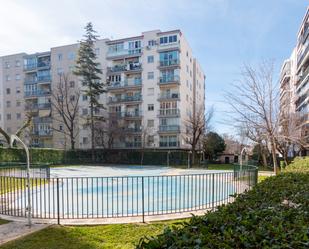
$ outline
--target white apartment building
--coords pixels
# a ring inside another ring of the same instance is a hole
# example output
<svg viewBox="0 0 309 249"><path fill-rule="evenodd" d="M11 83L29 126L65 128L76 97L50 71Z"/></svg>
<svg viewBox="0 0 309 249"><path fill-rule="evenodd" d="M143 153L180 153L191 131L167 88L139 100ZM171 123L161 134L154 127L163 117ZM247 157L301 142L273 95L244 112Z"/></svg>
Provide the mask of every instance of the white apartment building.
<svg viewBox="0 0 309 249"><path fill-rule="evenodd" d="M297 35L297 42L295 47L290 58L284 62L281 72L280 83L280 110L282 117L286 113L293 113L297 114L300 118L299 128L300 128L302 137L308 138L307 142L309 143L309 114L308 116L309 108L309 7L307 10L300 27L299 31Z"/></svg>
<svg viewBox="0 0 309 249"><path fill-rule="evenodd" d="M105 110L98 110L99 114L107 118L106 129L114 132L107 133L112 137L104 147L121 148L138 148L142 147L170 149L189 148L187 141L190 137L188 130L188 121L198 112L204 112L205 100L205 76L193 53L180 29L166 32L156 30L143 33L139 36L117 40L101 39L96 42L95 50L103 72L101 80L107 84L106 93L102 94L99 101L105 106ZM54 118L56 114L52 107L52 93L59 81L60 74L68 75L70 86L74 89L83 89L84 87L73 73L78 49L78 44L52 48L47 52L28 55L20 54L0 57L0 94L1 99L0 108L0 125L11 134L22 124L26 112L31 112L34 117L29 142L31 146L40 147L69 148L69 138L56 131L64 128L60 121ZM82 92L79 102L79 114L77 122L76 148L91 148L89 126L85 126L85 118L89 113L89 103L87 97Z"/></svg>

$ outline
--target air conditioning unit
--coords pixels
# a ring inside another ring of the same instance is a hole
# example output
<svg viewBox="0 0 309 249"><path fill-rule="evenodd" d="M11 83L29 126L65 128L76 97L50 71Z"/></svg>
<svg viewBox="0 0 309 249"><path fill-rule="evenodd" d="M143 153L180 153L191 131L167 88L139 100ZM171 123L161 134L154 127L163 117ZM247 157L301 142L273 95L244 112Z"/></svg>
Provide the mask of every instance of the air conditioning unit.
<svg viewBox="0 0 309 249"><path fill-rule="evenodd" d="M152 48L150 46L146 46L146 49L149 50Z"/></svg>

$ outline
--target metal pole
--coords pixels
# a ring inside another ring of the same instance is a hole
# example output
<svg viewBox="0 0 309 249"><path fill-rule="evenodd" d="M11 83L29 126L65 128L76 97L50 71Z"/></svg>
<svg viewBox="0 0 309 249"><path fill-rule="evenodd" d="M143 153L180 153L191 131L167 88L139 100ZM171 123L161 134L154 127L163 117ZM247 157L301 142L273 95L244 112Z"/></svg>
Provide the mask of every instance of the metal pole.
<svg viewBox="0 0 309 249"><path fill-rule="evenodd" d="M145 223L144 212L144 177L142 177L142 222Z"/></svg>
<svg viewBox="0 0 309 249"><path fill-rule="evenodd" d="M167 167L169 167L169 157L170 151L168 151L167 154Z"/></svg>
<svg viewBox="0 0 309 249"><path fill-rule="evenodd" d="M59 193L59 178L57 178L57 183L56 181L57 185L57 224L60 225L60 205L59 200L60 202Z"/></svg>
<svg viewBox="0 0 309 249"><path fill-rule="evenodd" d="M16 140L21 143L24 148L26 152L27 162L27 192L28 196L27 201L28 203L27 207L28 211L28 225L30 228L32 223L31 220L32 217L31 212L31 199L30 180L30 159L29 150L28 148L24 143L19 137L15 135L11 135L10 144L12 147L13 145L15 140Z"/></svg>

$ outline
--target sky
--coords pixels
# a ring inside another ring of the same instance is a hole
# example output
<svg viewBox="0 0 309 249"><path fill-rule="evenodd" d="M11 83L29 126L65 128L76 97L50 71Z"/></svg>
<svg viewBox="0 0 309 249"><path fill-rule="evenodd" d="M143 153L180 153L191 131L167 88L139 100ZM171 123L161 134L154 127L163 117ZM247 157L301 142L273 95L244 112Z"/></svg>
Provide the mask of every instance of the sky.
<svg viewBox="0 0 309 249"><path fill-rule="evenodd" d="M154 1L146 0L46 0L42 1L32 0L0 0L0 56L22 52L30 53L47 51L52 47L74 43L81 39L83 28L87 22L91 21L101 38L115 39L138 35L145 31L159 29L163 31L174 29L181 29L189 43L195 56L199 61L206 75L206 108L214 106L215 114L211 124L217 133L236 134L226 117L230 107L224 102L224 95L239 78L243 63L255 65L264 60L273 60L275 64L275 78L278 78L281 65L284 60L289 57L296 42L296 36L303 17L309 4L309 0L166 0L158 0Z"/></svg>

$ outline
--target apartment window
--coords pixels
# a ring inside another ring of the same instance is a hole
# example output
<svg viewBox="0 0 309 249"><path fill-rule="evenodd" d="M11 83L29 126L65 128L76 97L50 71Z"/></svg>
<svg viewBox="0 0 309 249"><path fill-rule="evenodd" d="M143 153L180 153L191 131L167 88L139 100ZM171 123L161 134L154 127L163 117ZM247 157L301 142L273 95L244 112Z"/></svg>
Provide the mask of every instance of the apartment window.
<svg viewBox="0 0 309 249"><path fill-rule="evenodd" d="M189 97L187 93L186 98L186 100L189 101Z"/></svg>
<svg viewBox="0 0 309 249"><path fill-rule="evenodd" d="M148 111L154 111L154 105L152 104L148 104Z"/></svg>
<svg viewBox="0 0 309 249"><path fill-rule="evenodd" d="M16 119L19 120L21 119L21 113L16 113Z"/></svg>
<svg viewBox="0 0 309 249"><path fill-rule="evenodd" d="M98 115L100 114L100 109L99 108L95 108L94 111L95 114Z"/></svg>
<svg viewBox="0 0 309 249"><path fill-rule="evenodd" d="M154 120L148 120L147 123L147 127L154 127Z"/></svg>
<svg viewBox="0 0 309 249"><path fill-rule="evenodd" d="M148 46L155 46L156 45L156 41L154 40L149 40L148 42Z"/></svg>
<svg viewBox="0 0 309 249"><path fill-rule="evenodd" d="M19 94L21 92L20 87L16 87L16 94Z"/></svg>
<svg viewBox="0 0 309 249"><path fill-rule="evenodd" d="M73 52L69 52L68 55L68 59L70 60L74 60L75 58L75 53Z"/></svg>
<svg viewBox="0 0 309 249"><path fill-rule="evenodd" d="M83 108L82 111L82 115L88 115L88 109L87 108Z"/></svg>
<svg viewBox="0 0 309 249"><path fill-rule="evenodd" d="M21 105L21 101L17 100L16 103L16 107L20 107Z"/></svg>
<svg viewBox="0 0 309 249"><path fill-rule="evenodd" d="M11 114L7 114L7 120L11 120Z"/></svg>
<svg viewBox="0 0 309 249"><path fill-rule="evenodd" d="M169 36L169 43L177 42L177 35L171 35L173 36Z"/></svg>
<svg viewBox="0 0 309 249"><path fill-rule="evenodd" d="M63 131L63 126L61 125L59 125L59 131Z"/></svg>
<svg viewBox="0 0 309 249"><path fill-rule="evenodd" d="M192 77L192 71L190 69L190 77Z"/></svg>
<svg viewBox="0 0 309 249"><path fill-rule="evenodd" d="M73 102L75 101L75 95L71 95L70 97L70 101Z"/></svg>
<svg viewBox="0 0 309 249"><path fill-rule="evenodd" d="M64 72L62 68L57 68L57 74L60 75L64 73L62 72Z"/></svg>
<svg viewBox="0 0 309 249"><path fill-rule="evenodd" d="M147 93L148 96L153 96L154 94L154 88L148 88L147 91L148 95Z"/></svg>
<svg viewBox="0 0 309 249"><path fill-rule="evenodd" d="M9 62L5 62L5 68L8 68L6 69L10 68L10 63Z"/></svg>
<svg viewBox="0 0 309 249"><path fill-rule="evenodd" d="M88 144L88 137L83 137L83 144Z"/></svg>
<svg viewBox="0 0 309 249"><path fill-rule="evenodd" d="M75 82L74 81L70 81L70 83L69 83L71 88L74 88L75 86Z"/></svg>
<svg viewBox="0 0 309 249"><path fill-rule="evenodd" d="M154 56L150 55L152 56L148 56L147 59L148 64L149 63L153 63L154 61Z"/></svg>
<svg viewBox="0 0 309 249"><path fill-rule="evenodd" d="M186 55L188 58L188 52L187 50Z"/></svg>
<svg viewBox="0 0 309 249"><path fill-rule="evenodd" d="M83 101L87 101L88 97L87 95L83 95L82 98Z"/></svg>
<svg viewBox="0 0 309 249"><path fill-rule="evenodd" d="M154 143L154 136L153 135L149 135L147 140L148 146L152 146Z"/></svg>
<svg viewBox="0 0 309 249"><path fill-rule="evenodd" d="M165 44L170 43L177 42L177 35L170 35L172 36L160 37L160 44Z"/></svg>
<svg viewBox="0 0 309 249"><path fill-rule="evenodd" d="M11 133L11 128L9 126L7 129L7 133Z"/></svg>
<svg viewBox="0 0 309 249"><path fill-rule="evenodd" d="M10 81L11 77L10 79L10 75L6 75L6 81Z"/></svg>
<svg viewBox="0 0 309 249"><path fill-rule="evenodd" d="M189 73L189 67L190 66L186 65L186 72Z"/></svg>
<svg viewBox="0 0 309 249"><path fill-rule="evenodd" d="M98 56L100 53L100 48L95 48L95 54Z"/></svg>
<svg viewBox="0 0 309 249"><path fill-rule="evenodd" d="M15 67L20 67L20 60L16 60L15 63Z"/></svg>
<svg viewBox="0 0 309 249"><path fill-rule="evenodd" d="M186 82L186 86L189 87L189 83L187 79Z"/></svg>
<svg viewBox="0 0 309 249"><path fill-rule="evenodd" d="M11 101L6 101L6 106L7 108L11 107Z"/></svg>
<svg viewBox="0 0 309 249"><path fill-rule="evenodd" d="M15 77L16 80L20 80L21 78L20 74L16 74Z"/></svg>
<svg viewBox="0 0 309 249"><path fill-rule="evenodd" d="M154 79L154 72L148 72L147 77L149 79Z"/></svg>
<svg viewBox="0 0 309 249"><path fill-rule="evenodd" d="M58 55L58 61L62 61L63 56L62 55L60 52Z"/></svg>

